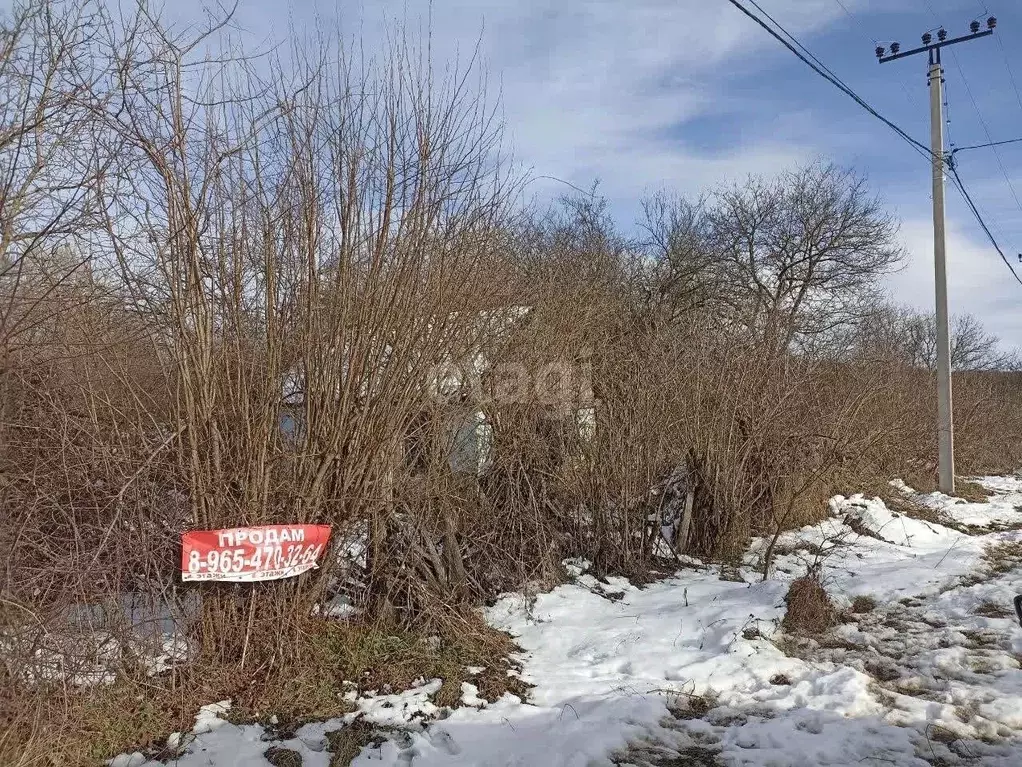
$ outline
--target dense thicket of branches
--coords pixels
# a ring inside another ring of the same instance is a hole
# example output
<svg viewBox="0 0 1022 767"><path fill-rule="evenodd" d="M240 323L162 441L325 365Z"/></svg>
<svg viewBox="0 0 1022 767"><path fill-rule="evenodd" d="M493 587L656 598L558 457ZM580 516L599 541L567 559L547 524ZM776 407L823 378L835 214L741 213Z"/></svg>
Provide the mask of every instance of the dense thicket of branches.
<svg viewBox="0 0 1022 767"><path fill-rule="evenodd" d="M502 163L501 132L469 69L438 77L420 49L400 38L377 60L298 44L289 58L208 54L224 44L220 26L176 33L144 9L116 18L99 5L26 0L0 25L0 553L0 618L8 661L0 679L11 690L57 656L70 677L96 663L96 620L135 649L102 657L122 674L138 673L136 644L153 638L137 617L176 615L197 653L222 664L275 663L301 646L303 627L325 592L344 591L356 603L395 620L444 622L468 604L552 575L564 555L586 555L601 569L643 574L680 549L715 558L736 555L749 540L823 515L826 495L875 477L928 481L935 447L933 318L880 300L882 278L902 262L895 223L858 174L820 163L719 188L692 202L662 191L644 200L637 236L622 235L599 199L581 194L542 212L518 209L515 180ZM180 531L274 522L330 523L337 550L317 573L260 587L181 589L176 564ZM1022 384L1017 363L972 316L955 321L953 346L960 473L1007 471L1022 463ZM86 623L69 619L84 605L112 605ZM53 640L77 630L74 652Z"/></svg>

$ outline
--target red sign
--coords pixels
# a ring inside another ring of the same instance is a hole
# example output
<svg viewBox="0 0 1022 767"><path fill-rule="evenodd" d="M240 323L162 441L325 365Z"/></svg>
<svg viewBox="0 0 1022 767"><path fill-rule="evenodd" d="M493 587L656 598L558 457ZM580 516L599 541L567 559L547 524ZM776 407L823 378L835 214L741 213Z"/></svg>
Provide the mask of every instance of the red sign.
<svg viewBox="0 0 1022 767"><path fill-rule="evenodd" d="M208 581L253 582L291 577L316 568L318 560L325 550L330 536L330 525L268 525L252 527L201 531L182 532L182 549L181 568L183 581Z"/></svg>

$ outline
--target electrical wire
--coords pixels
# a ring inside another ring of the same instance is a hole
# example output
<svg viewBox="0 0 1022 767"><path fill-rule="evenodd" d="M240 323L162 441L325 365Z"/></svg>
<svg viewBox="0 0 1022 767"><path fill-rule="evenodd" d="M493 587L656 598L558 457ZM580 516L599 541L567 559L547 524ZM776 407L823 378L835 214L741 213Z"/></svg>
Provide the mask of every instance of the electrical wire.
<svg viewBox="0 0 1022 767"><path fill-rule="evenodd" d="M998 144L994 141L987 122L980 111L978 104L962 68L956 56L952 53L952 58L961 77L967 93L972 103L984 132L988 140L988 144L993 150L997 163L1017 207L1022 213L1022 203L1013 184L997 148Z"/></svg>
<svg viewBox="0 0 1022 767"><path fill-rule="evenodd" d="M993 147L1022 142L1022 137L1017 138L993 142L979 144L962 147L958 147L953 150L952 154L965 151Z"/></svg>
<svg viewBox="0 0 1022 767"><path fill-rule="evenodd" d="M915 150L928 159L932 161L933 155L929 148L913 138L897 125L882 115L856 93L824 65L779 24L771 19L776 26L795 43L789 42L752 11L737 0L727 0L734 6L766 31L815 72L855 101L859 106L893 130ZM807 53L799 52L799 47ZM771 17L760 9L769 18Z"/></svg>
<svg viewBox="0 0 1022 767"><path fill-rule="evenodd" d="M832 82L847 95L858 101L859 97L852 90L850 86L804 45L755 0L746 0L757 10L807 56L828 74ZM841 0L834 0L840 7L853 23L857 24L869 40L875 45L879 45L878 41L868 34L860 20L856 19ZM909 100L916 100L903 81L899 80L901 86ZM920 144L925 151L931 151L924 145ZM880 116L873 112L875 116Z"/></svg>
<svg viewBox="0 0 1022 767"><path fill-rule="evenodd" d="M1022 139L1016 139L1003 142L996 142L953 149L945 158L945 164L947 168L945 175L960 194L994 248L1017 282L1022 286L1022 279L1006 256L968 191L958 172L955 162L955 156L957 152L986 147L1002 143L1011 143Z"/></svg>
<svg viewBox="0 0 1022 767"><path fill-rule="evenodd" d="M755 0L746 0L770 22L778 29L796 46L800 49L831 77L838 83L840 88L846 92L850 90L846 83L835 73L831 70L817 57L781 24L774 18Z"/></svg>
<svg viewBox="0 0 1022 767"><path fill-rule="evenodd" d="M1015 203L1022 214L1022 204L1001 157L997 149L998 144L994 141L988 125L980 110L976 99L962 67L954 50L948 50L958 71L970 100L975 110L981 126L988 140L988 144L993 150L997 163ZM929 0L923 0L934 18L939 24L940 20ZM1020 97L1020 106L1022 106L1022 97Z"/></svg>
<svg viewBox="0 0 1022 767"><path fill-rule="evenodd" d="M954 152L955 144L952 134L952 121L948 95L948 90L946 80L943 84L943 103L945 123L945 135L948 147L951 149L951 155Z"/></svg>
<svg viewBox="0 0 1022 767"><path fill-rule="evenodd" d="M989 227L984 220L976 205L972 199L958 173L957 169L953 164L949 164L948 168L951 174L953 184L962 196L965 201L993 246L1017 282L1022 286L1022 279L1012 265L997 242Z"/></svg>
<svg viewBox="0 0 1022 767"><path fill-rule="evenodd" d="M915 150L931 161L935 157L929 148L913 138L891 121L884 117L858 95L781 25L759 6L756 0L749 0L756 8L793 42L787 40L738 0L727 0L735 7L755 22L818 74L858 103L861 107L892 129ZM1022 285L1022 280L1016 272L1004 253L965 186L949 156L946 164L953 178L953 184L960 193L993 246L1015 279ZM991 144L995 143L989 136Z"/></svg>
<svg viewBox="0 0 1022 767"><path fill-rule="evenodd" d="M1014 76L1009 57L999 35L994 35L994 36L1004 58L1007 72L1012 86L1015 92L1020 108L1022 110L1022 94L1016 81Z"/></svg>
<svg viewBox="0 0 1022 767"><path fill-rule="evenodd" d="M834 0L852 23L857 25L867 40L871 41L874 46L880 46L881 42L870 34L862 20L853 14L848 8L842 0ZM918 103L918 95L909 89L902 77L899 77L897 81L905 94L909 102Z"/></svg>
<svg viewBox="0 0 1022 767"><path fill-rule="evenodd" d="M840 0L834 0L844 11L851 19L854 15L849 11L846 5Z"/></svg>

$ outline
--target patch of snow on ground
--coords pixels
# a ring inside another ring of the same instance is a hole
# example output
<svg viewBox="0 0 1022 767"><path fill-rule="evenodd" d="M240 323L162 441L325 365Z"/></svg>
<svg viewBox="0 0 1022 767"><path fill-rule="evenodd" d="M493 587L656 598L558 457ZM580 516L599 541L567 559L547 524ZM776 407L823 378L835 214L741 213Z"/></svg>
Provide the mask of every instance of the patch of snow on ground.
<svg viewBox="0 0 1022 767"><path fill-rule="evenodd" d="M372 693L357 700L356 704L364 719L375 724L393 726L401 726L411 722L432 718L440 713L440 709L429 699L440 690L443 682L438 678L429 682L400 693L379 695Z"/></svg>
<svg viewBox="0 0 1022 767"><path fill-rule="evenodd" d="M990 493L987 502L973 503L938 492L920 494L900 480L891 484L915 501L946 515L957 524L994 531L1001 529L1017 528L1022 522L1020 511L1022 507L1022 481L1017 477L978 477L973 480Z"/></svg>
<svg viewBox="0 0 1022 767"><path fill-rule="evenodd" d="M779 537L770 580L752 567L762 561L768 542L755 541L736 579L717 568L692 569L641 589L619 577L597 582L580 559L567 563L575 581L534 597L506 595L485 612L489 623L514 635L524 651L522 677L535 686L526 702L511 694L483 707L473 684L462 685L463 707L447 713L432 703L439 679L398 695L370 696L357 700L358 714L302 729L290 741L264 741L262 728L227 725L195 738L176 766L264 764L261 754L271 745L297 750L308 767L326 767L325 732L344 726L357 716L403 730L378 747L367 747L353 765L585 767L589 765L745 765L752 767L818 765L978 765L1000 767L1022 764L1022 633L1011 611L1012 596L1022 592L1022 532L1007 529L974 536L891 511L881 501L856 496L834 498L829 520ZM795 640L779 630L788 583L815 565L839 608L846 608L856 596L872 596L877 607L854 615L823 638ZM994 497L958 518L995 520L1010 527L1022 526L1022 478L982 479ZM949 502L941 508L955 514L966 504ZM1003 546L998 556L983 554L991 546Z"/></svg>

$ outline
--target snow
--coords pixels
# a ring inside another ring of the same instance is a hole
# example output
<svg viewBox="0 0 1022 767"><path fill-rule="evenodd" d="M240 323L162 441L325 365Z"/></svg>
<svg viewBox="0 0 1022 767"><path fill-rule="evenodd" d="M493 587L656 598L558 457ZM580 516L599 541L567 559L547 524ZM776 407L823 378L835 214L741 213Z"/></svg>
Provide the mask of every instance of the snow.
<svg viewBox="0 0 1022 767"><path fill-rule="evenodd" d="M371 693L357 700L356 705L363 720L386 726L399 726L433 717L440 713L440 709L429 699L439 691L443 683L441 679L435 679L397 694L379 694Z"/></svg>
<svg viewBox="0 0 1022 767"><path fill-rule="evenodd" d="M830 501L832 513L836 516L853 517L871 533L884 541L903 547L921 548L946 545L949 538L948 529L890 511L881 499L868 499L859 494L848 499L838 495Z"/></svg>
<svg viewBox="0 0 1022 767"><path fill-rule="evenodd" d="M461 686L462 692L461 701L463 705L478 708L483 708L489 703L478 695L478 687L464 681Z"/></svg>
<svg viewBox="0 0 1022 767"><path fill-rule="evenodd" d="M266 764L262 755L271 744L298 751L308 767L326 767L329 761L325 734L359 719L400 730L379 745L367 747L353 765L406 766L543 766L718 764L749 766L970 764L997 767L1022 764L1022 633L1012 612L1012 597L1022 591L1022 513L1022 478L979 478L992 497L979 505L937 495L925 496L925 503L958 525L986 530L974 535L892 511L880 500L857 496L832 498L828 520L780 536L769 580L759 571L768 541L753 541L737 579L715 567L701 567L640 588L620 578L597 581L583 559L564 563L572 582L538 595L507 594L484 612L490 624L513 635L523 651L521 676L534 686L526 702L509 693L489 704L480 698L475 684L462 683L461 708L444 711L432 701L442 681L428 680L403 693L349 695L356 710L342 719L302 727L290 740L275 741L259 725L237 726L222 720L223 711L206 707L175 766ZM811 568L818 570L837 607L846 609L856 596L871 595L877 607L852 616L822 639L798 639L782 635L780 626L788 584ZM138 755L127 754L114 767L138 767Z"/></svg>
<svg viewBox="0 0 1022 767"><path fill-rule="evenodd" d="M982 503L972 503L937 492L925 494L917 492L903 482L896 481L891 483L915 501L940 512L959 525L992 530L1016 527L1021 523L1019 509L1022 504L1022 483L1018 477L977 477L972 480L990 492L988 500Z"/></svg>
<svg viewBox="0 0 1022 767"><path fill-rule="evenodd" d="M37 645L29 654L30 660L20 667L19 671L28 682L59 682L80 687L112 684L116 679L116 670L126 656L137 660L151 676L166 671L187 658L190 650L187 640L175 630L159 636L152 632L147 636L139 636L137 632L119 636L109 631L79 627L66 633L46 632L39 636L33 634L16 634L0 635L0 652L13 656L26 654L26 643Z"/></svg>
<svg viewBox="0 0 1022 767"><path fill-rule="evenodd" d="M325 617L341 620L354 617L358 613L358 609L354 606L346 595L340 594L335 594L322 605L314 605L313 614L321 614Z"/></svg>
<svg viewBox="0 0 1022 767"><path fill-rule="evenodd" d="M226 723L222 717L229 712L231 705L230 699L216 703L207 705L202 707L196 717L195 724L192 732L197 735L212 732L218 729Z"/></svg>

